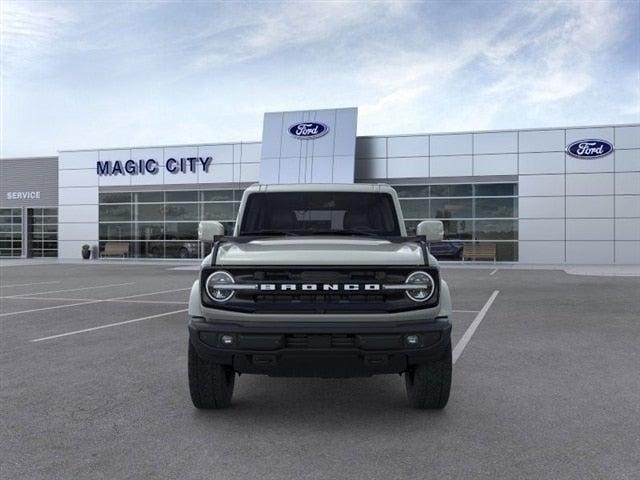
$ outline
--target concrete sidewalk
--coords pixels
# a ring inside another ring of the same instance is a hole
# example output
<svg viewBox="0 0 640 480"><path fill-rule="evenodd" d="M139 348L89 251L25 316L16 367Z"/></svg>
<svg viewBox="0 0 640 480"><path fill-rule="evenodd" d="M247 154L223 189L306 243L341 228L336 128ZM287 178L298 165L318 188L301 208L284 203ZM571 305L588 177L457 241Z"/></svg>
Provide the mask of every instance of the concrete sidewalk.
<svg viewBox="0 0 640 480"><path fill-rule="evenodd" d="M574 275L603 276L624 276L636 277L640 276L640 264L634 265L569 265L547 264L504 263L474 262L466 262L440 261L439 264L443 267L457 269L476 269L519 270L559 270Z"/></svg>

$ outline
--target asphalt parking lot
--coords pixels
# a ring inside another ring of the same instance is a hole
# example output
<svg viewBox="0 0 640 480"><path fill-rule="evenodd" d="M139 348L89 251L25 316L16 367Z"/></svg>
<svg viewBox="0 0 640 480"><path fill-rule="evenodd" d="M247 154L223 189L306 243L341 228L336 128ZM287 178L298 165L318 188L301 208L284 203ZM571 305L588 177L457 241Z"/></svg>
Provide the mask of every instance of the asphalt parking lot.
<svg viewBox="0 0 640 480"><path fill-rule="evenodd" d="M193 409L188 394L186 301L195 272L171 269L168 265L92 264L8 265L0 268L0 410L0 477L10 479L151 479L255 478L266 479L514 478L637 479L640 463L640 277L577 276L558 270L523 270L443 268L453 295L454 378L449 404L444 411L416 411L407 406L402 378L394 375L351 380L283 379L244 375L237 380L233 406L229 410L204 412Z"/></svg>

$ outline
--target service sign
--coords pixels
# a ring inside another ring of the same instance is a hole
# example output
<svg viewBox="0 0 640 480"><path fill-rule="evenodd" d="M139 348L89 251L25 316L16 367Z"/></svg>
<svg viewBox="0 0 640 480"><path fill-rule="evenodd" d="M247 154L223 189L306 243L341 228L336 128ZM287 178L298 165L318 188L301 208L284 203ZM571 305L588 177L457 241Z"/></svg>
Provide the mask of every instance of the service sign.
<svg viewBox="0 0 640 480"><path fill-rule="evenodd" d="M576 141L567 146L566 151L568 154L576 158L585 159L595 159L603 157L613 152L615 147L608 141L599 139L585 139Z"/></svg>
<svg viewBox="0 0 640 480"><path fill-rule="evenodd" d="M6 199L10 200L41 199L41 191L11 191L6 193Z"/></svg>
<svg viewBox="0 0 640 480"><path fill-rule="evenodd" d="M289 134L293 137L306 140L319 138L325 135L329 132L329 127L323 123L315 122L301 122L290 126L288 130Z"/></svg>

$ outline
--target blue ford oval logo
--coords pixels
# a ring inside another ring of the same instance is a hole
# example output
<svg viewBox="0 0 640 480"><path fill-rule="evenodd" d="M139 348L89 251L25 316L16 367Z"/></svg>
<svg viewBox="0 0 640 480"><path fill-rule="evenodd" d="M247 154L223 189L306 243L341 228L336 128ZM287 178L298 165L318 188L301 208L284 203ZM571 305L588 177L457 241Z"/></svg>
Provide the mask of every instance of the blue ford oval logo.
<svg viewBox="0 0 640 480"><path fill-rule="evenodd" d="M607 141L596 139L585 139L576 141L567 146L566 152L573 157L585 159L596 159L610 154L614 149L613 145Z"/></svg>
<svg viewBox="0 0 640 480"><path fill-rule="evenodd" d="M323 123L313 122L302 122L290 126L288 130L290 135L297 138L304 139L313 139L321 137L325 135L329 132L329 127Z"/></svg>

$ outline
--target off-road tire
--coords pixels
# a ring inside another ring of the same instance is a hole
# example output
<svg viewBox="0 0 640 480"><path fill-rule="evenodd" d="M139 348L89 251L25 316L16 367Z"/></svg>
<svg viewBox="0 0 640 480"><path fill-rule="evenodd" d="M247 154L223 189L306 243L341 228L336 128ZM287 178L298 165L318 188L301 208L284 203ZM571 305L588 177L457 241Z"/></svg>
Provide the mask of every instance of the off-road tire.
<svg viewBox="0 0 640 480"><path fill-rule="evenodd" d="M235 378L235 373L230 366L214 363L200 357L191 342L189 342L188 355L188 371L190 395L194 406L199 409L217 409L226 408L230 406L234 388Z"/></svg>
<svg viewBox="0 0 640 480"><path fill-rule="evenodd" d="M411 405L416 408L427 409L441 409L445 407L448 401L450 392L452 373L452 359L451 344L450 341L442 358L436 361L420 364L413 367L405 373L405 382L408 399Z"/></svg>

